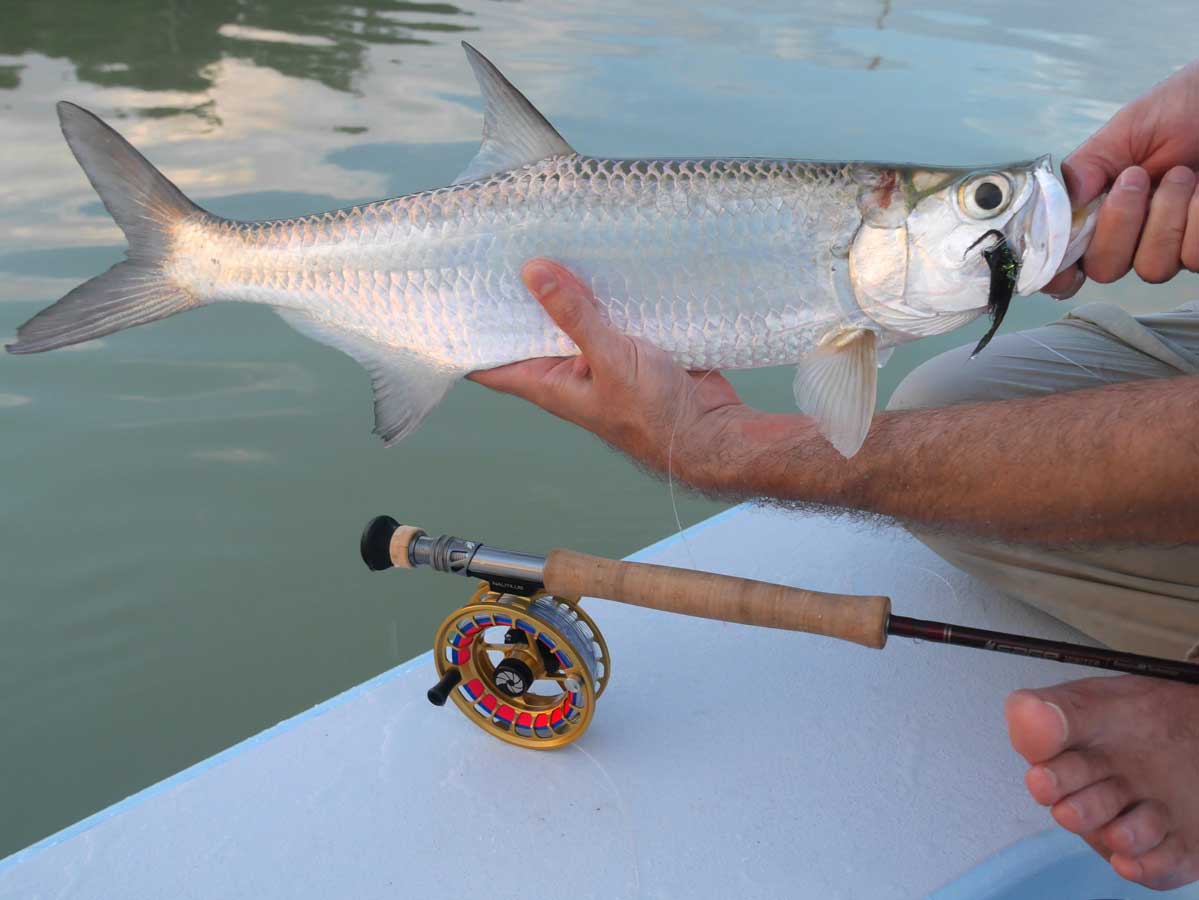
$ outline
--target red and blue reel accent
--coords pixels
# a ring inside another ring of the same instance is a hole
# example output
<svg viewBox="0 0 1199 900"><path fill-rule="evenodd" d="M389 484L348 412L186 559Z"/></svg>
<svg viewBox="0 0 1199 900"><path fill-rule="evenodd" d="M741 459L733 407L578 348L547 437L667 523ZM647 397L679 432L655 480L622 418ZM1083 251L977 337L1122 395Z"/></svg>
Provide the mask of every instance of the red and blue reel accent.
<svg viewBox="0 0 1199 900"><path fill-rule="evenodd" d="M475 724L502 740L535 749L557 748L578 738L589 724L596 700L606 681L606 649L593 624L570 600L562 598L529 598L496 594L481 588L471 604L447 618L438 633L435 660L440 676L457 672L457 686L446 692ZM589 641L595 657L585 666L580 655L586 648ZM574 626L582 620L584 628Z"/></svg>

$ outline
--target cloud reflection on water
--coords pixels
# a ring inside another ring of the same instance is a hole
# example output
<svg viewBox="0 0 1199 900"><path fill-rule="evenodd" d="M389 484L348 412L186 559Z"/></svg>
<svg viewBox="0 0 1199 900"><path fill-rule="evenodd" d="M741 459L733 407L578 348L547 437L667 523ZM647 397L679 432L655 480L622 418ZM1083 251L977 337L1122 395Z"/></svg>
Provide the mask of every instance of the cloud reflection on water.
<svg viewBox="0 0 1199 900"><path fill-rule="evenodd" d="M26 395L11 393L4 393L0 392L0 410L6 410L28 405L32 402L32 398Z"/></svg>
<svg viewBox="0 0 1199 900"><path fill-rule="evenodd" d="M244 464L267 463L274 461L274 456L266 451L250 448L230 447L232 448L218 448L194 451L190 454L191 458L204 462L212 462L236 464Z"/></svg>
<svg viewBox="0 0 1199 900"><path fill-rule="evenodd" d="M106 87L132 87L147 91L204 91L216 81L213 66L224 58L240 58L290 77L316 79L337 90L351 91L370 45L428 44L428 33L470 31L470 13L451 3L415 3L402 0L357 0L353 4L312 0L134 0L91 4L68 0L11 0L6 4L4 29L0 30L0 54L15 56L31 52L72 61L76 78ZM12 75L0 81L0 88L14 86Z"/></svg>
<svg viewBox="0 0 1199 900"><path fill-rule="evenodd" d="M725 96L761 97L811 106L821 134L861 134L876 119L868 102L839 110L844 122L826 124L839 94L894 90L897 84L873 70L902 67L925 97L910 96L907 115L916 157L944 122L927 127L911 120L919 107L939 98L974 131L1000 127L975 111L943 77L956 55L964 85L979 83L971 73L984 65L994 70L978 89L991 93L988 114L1006 115L992 106L1024 104L1029 135L1067 131L1091 103L1093 122L1111 108L1104 94L1120 97L1128 93L1092 77L1105 39L1081 32L1070 12L1027 1L963 13L955 3L939 0L895 8L889 0L801 0L787 4L755 0L737 7L673 0L649 9L628 0L561 5L538 0L516 5L475 1L469 9L455 4L372 0L352 4L309 0L181 0L83 4L75 0L18 0L7 5L0 49L0 96L12 107L4 170L9 210L0 221L0 240L8 245L58 247L68 233L72 243L119 244L120 236L99 210L60 140L50 105L65 94L107 117L186 191L199 199L251 191L292 191L313 186L343 202L383 195L392 182L378 165L348 171L331 161L363 132L405 145L472 142L478 135L478 98L455 41L461 33L478 30L477 42L507 65L518 61L519 83L541 107L636 128L646 108L676 101L678 126L702 137L701 122L683 119L689 105ZM599 60L628 53L648 60L621 74ZM746 139L720 148L725 154L757 150L765 123ZM851 142L868 156L887 146L885 136ZM793 155L820 155L823 145L811 139L794 143ZM439 185L454 176L448 169L425 182L405 181L406 189ZM693 47L706 55L704 66L683 66ZM1037 102L1010 100L1012 90L1032 90ZM1143 29L1131 28L1120 40L1141 43ZM860 85L853 70L877 77ZM1100 0L1106 12L1120 9L1112 0ZM686 140L668 152L689 152ZM398 153L393 170L408 162ZM265 205L260 216L279 214Z"/></svg>

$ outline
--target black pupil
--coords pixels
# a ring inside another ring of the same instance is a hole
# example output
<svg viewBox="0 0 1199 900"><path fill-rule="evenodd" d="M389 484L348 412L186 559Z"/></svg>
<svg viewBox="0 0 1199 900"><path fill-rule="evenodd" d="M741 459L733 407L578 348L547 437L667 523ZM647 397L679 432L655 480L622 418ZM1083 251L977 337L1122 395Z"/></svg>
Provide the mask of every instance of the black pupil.
<svg viewBox="0 0 1199 900"><path fill-rule="evenodd" d="M985 182L976 187L975 198L975 203L981 209L990 211L999 207L1003 199L1003 191L999 186L992 182Z"/></svg>

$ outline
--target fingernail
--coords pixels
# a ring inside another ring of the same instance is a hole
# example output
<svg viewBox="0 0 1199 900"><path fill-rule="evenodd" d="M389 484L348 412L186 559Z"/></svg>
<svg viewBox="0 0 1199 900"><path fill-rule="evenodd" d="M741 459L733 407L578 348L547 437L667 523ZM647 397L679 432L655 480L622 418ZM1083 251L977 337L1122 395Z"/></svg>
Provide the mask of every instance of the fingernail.
<svg viewBox="0 0 1199 900"><path fill-rule="evenodd" d="M1185 167L1178 166L1172 169L1163 176L1163 181L1178 184L1189 184L1194 178L1194 173Z"/></svg>
<svg viewBox="0 0 1199 900"><path fill-rule="evenodd" d="M1148 190L1149 184L1148 176L1144 169L1133 167L1123 171L1117 180L1115 188L1132 192L1143 192Z"/></svg>
<svg viewBox="0 0 1199 900"><path fill-rule="evenodd" d="M1081 821L1084 816L1084 811L1079 803L1072 799L1070 800L1064 801L1064 806L1070 810L1073 816L1076 821Z"/></svg>
<svg viewBox="0 0 1199 900"><path fill-rule="evenodd" d="M1126 824L1122 824L1117 827L1117 831L1120 841L1127 846L1133 846L1135 840L1135 836L1131 827Z"/></svg>
<svg viewBox="0 0 1199 900"><path fill-rule="evenodd" d="M1082 270L1074 267L1071 284L1061 292L1051 293L1050 296L1057 301L1062 301L1070 299L1082 286L1086 279Z"/></svg>
<svg viewBox="0 0 1199 900"><path fill-rule="evenodd" d="M1144 869L1142 864L1137 860L1131 859L1121 854L1113 854L1110 860L1111 865L1120 876L1130 880L1141 880L1144 876Z"/></svg>
<svg viewBox="0 0 1199 900"><path fill-rule="evenodd" d="M1069 736L1069 728L1068 721L1064 712L1057 704L1049 701L1042 701L1057 714L1061 721L1062 729L1062 742L1068 741Z"/></svg>
<svg viewBox="0 0 1199 900"><path fill-rule="evenodd" d="M544 296L554 291L558 286L558 281L553 271L549 266L542 264L532 264L525 269L525 277L526 283L532 293L539 296Z"/></svg>
<svg viewBox="0 0 1199 900"><path fill-rule="evenodd" d="M1051 788L1056 788L1058 785L1058 779L1055 773L1050 769L1044 766L1035 766L1034 771L1038 773L1038 777L1042 779Z"/></svg>

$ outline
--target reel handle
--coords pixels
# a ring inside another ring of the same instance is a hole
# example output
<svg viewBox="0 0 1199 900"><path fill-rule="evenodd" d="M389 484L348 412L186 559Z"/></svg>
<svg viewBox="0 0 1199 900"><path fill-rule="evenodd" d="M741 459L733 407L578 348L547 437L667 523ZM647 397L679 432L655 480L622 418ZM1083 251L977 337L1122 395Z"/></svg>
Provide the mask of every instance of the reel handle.
<svg viewBox="0 0 1199 900"><path fill-rule="evenodd" d="M717 574L649 564L612 560L558 548L549 553L544 566L544 585L548 593L571 596L592 596L673 613L751 625L806 632L842 639L877 649L885 647L891 600L883 596L866 596L824 593Z"/></svg>

